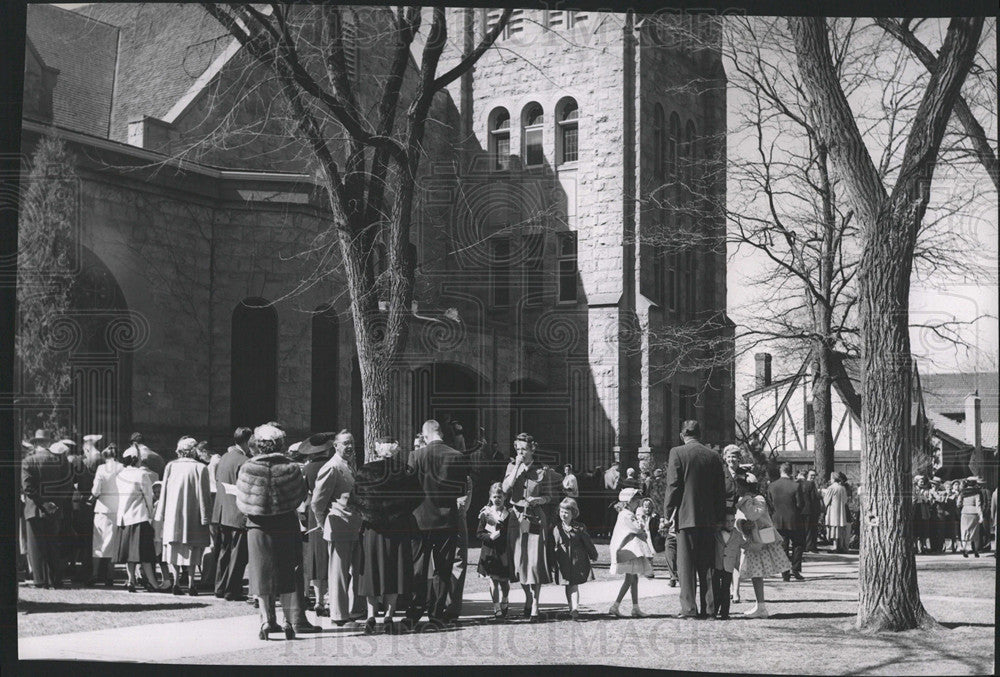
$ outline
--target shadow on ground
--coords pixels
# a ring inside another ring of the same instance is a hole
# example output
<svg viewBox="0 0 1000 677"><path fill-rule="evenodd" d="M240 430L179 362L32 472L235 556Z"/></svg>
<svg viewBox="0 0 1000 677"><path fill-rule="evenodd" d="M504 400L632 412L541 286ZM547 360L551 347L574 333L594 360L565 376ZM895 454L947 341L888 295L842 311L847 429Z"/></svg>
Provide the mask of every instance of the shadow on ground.
<svg viewBox="0 0 1000 677"><path fill-rule="evenodd" d="M134 612L143 612L163 610L176 610L198 608L210 606L204 603L173 603L145 604L127 603L123 604L101 603L42 602L22 600L18 602L18 611L26 613L53 613L94 611L119 613Z"/></svg>

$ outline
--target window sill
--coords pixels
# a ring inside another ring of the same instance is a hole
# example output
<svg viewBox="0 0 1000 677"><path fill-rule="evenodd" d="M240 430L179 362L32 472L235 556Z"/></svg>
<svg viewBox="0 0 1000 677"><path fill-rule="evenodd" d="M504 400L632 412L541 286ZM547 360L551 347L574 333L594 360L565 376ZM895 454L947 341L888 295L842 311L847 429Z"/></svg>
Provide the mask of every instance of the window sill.
<svg viewBox="0 0 1000 677"><path fill-rule="evenodd" d="M556 166L557 171L576 171L579 167L579 160L564 162Z"/></svg>

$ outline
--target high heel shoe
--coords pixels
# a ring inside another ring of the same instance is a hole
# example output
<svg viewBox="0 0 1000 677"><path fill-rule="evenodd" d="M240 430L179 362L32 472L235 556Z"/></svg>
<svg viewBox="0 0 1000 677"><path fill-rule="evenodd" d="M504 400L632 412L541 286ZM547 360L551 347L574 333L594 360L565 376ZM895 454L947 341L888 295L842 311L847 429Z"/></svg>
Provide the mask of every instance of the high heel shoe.
<svg viewBox="0 0 1000 677"><path fill-rule="evenodd" d="M261 624L258 635L259 639L264 640L269 640L268 633L270 629L270 624L266 622Z"/></svg>
<svg viewBox="0 0 1000 677"><path fill-rule="evenodd" d="M291 640L295 638L295 632L293 627L291 624L286 622L283 627L284 634L287 640Z"/></svg>
<svg viewBox="0 0 1000 677"><path fill-rule="evenodd" d="M385 618L383 623L384 633L390 635L396 634L396 630L394 621L390 618Z"/></svg>
<svg viewBox="0 0 1000 677"><path fill-rule="evenodd" d="M127 591L130 593L134 593L136 592L136 588L134 584L135 583L129 583L127 586Z"/></svg>
<svg viewBox="0 0 1000 677"><path fill-rule="evenodd" d="M523 610L523 615L524 617L528 617L531 615L531 611L532 605L530 601L524 605Z"/></svg>
<svg viewBox="0 0 1000 677"><path fill-rule="evenodd" d="M371 617L366 620L364 627L364 635L371 635L375 634L376 620L374 617Z"/></svg>
<svg viewBox="0 0 1000 677"><path fill-rule="evenodd" d="M506 619L508 615L509 607L509 602L501 602L500 607L500 611L501 617Z"/></svg>

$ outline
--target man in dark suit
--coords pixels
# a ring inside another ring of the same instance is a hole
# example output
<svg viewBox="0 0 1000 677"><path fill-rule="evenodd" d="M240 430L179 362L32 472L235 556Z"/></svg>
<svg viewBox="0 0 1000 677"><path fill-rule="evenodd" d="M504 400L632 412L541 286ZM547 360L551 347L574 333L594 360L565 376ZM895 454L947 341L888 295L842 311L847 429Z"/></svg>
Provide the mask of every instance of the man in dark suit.
<svg viewBox="0 0 1000 677"><path fill-rule="evenodd" d="M65 457L70 447L60 442L52 443L40 429L31 441L35 451L23 459L21 473L27 546L32 567L34 586L40 588L61 588L65 564L62 543L70 518L71 502L73 491L73 473Z"/></svg>
<svg viewBox="0 0 1000 677"><path fill-rule="evenodd" d="M408 464L416 473L424 492L424 500L413 512L419 531L413 540L414 575L412 600L407 610L405 629L412 629L426 610L429 620L442 626L447 625L446 615L447 599L451 585L452 569L459 538L459 520L464 518L458 506L458 499L466 494L467 463L464 455L444 443L440 422L432 419L425 422L422 431L427 445L410 453ZM432 571L433 579L428 587L428 571Z"/></svg>
<svg viewBox="0 0 1000 677"><path fill-rule="evenodd" d="M782 538L784 547L791 562L791 572L785 571L781 575L785 581L790 580L790 575L797 580L804 580L801 571L804 542L803 514L804 502L802 488L792 477L792 465L786 461L779 466L781 476L770 484L767 491L773 511L772 518L773 525Z"/></svg>
<svg viewBox="0 0 1000 677"><path fill-rule="evenodd" d="M667 465L667 485L663 512L667 526L675 523L677 530L677 566L680 583L681 617L706 618L714 606L710 583L715 560L716 534L725 524L725 485L722 460L719 454L702 445L699 440L700 428L697 420L684 421L681 427L681 437L684 444L670 450ZM695 605L696 583L700 591L700 607Z"/></svg>
<svg viewBox="0 0 1000 677"><path fill-rule="evenodd" d="M248 427L238 427L234 434L234 443L223 456L216 467L216 484L217 488L211 523L217 527L219 548L215 581L215 595L230 601L241 601L245 599L243 592L243 579L248 560L248 550L245 515L237 509L235 488L240 468L249 458L249 440L253 433Z"/></svg>
<svg viewBox="0 0 1000 677"><path fill-rule="evenodd" d="M804 502L803 515L805 534L804 549L810 552L818 553L817 541L819 516L822 510L822 499L816 483L817 473L813 468L806 473L806 478L801 485Z"/></svg>

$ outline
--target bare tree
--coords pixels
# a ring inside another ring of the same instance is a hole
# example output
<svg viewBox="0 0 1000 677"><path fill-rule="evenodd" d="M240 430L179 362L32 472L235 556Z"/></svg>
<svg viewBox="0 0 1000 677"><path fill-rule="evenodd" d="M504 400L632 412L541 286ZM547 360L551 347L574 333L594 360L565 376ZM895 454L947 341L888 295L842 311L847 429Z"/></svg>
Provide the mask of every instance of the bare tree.
<svg viewBox="0 0 1000 677"><path fill-rule="evenodd" d="M390 413L389 368L405 343L414 283L414 267L409 245L417 174L424 154L423 140L434 97L471 68L504 30L512 10L506 10L478 43L464 50L454 66L439 75L439 64L449 40L446 8L399 7L388 12L390 25L387 40L391 65L381 83L369 81L357 88L349 74L345 48L344 7L326 4L297 10L295 5L207 4L203 5L240 43L256 61L272 72L289 107L297 138L306 144L317 162L333 216L330 230L335 234L348 287L361 376L366 451L372 455L377 437L389 434ZM425 13L432 15L416 70L411 67L411 53ZM364 90L371 90L375 114L368 116Z"/></svg>
<svg viewBox="0 0 1000 677"><path fill-rule="evenodd" d="M693 250L713 254L728 241L730 260L752 255L757 274L749 276L759 300L746 308L735 308L737 356L765 346L812 362L812 405L815 416L814 446L816 467L822 479L828 479L834 460L831 400L834 351L858 354L857 273L860 256L859 233L853 211L843 205L836 177L830 175L829 149L809 113L809 104L794 65L794 44L783 19L734 17L726 20L724 50L729 96L738 96L736 123L727 130L730 148L724 164L693 147L690 140L670 129L665 138L663 184L656 184L644 196L649 209L668 213L643 237L669 256L684 257ZM908 65L911 58L907 49L885 49L884 33L869 20L844 19L831 22L835 69L847 94L864 101L858 110L863 137L872 147L880 148L879 173L890 176L898 169L907 121L916 114L924 82ZM916 250L917 274L925 277L940 271L976 276L988 273L969 259L976 246L969 233L955 229L954 220L965 214L977 191L974 185L935 200L932 215L923 222ZM734 348L725 344L722 318L702 312L655 329L651 342L669 352L665 370L713 367L732 359ZM962 322L921 323L933 333L962 344ZM723 240L704 227L714 213L726 213L728 236ZM726 196L713 195L710 188L721 170L730 188Z"/></svg>
<svg viewBox="0 0 1000 677"><path fill-rule="evenodd" d="M859 126L837 74L825 18L792 18L787 21L794 39L798 68L816 127L830 153L831 164L862 232L862 252L859 264L859 306L862 365L862 416L865 441L862 464L861 549L859 568L859 603L856 627L865 631L913 629L933 622L920 600L911 535L909 486L911 459L910 418L912 362L909 338L909 292L917 241L930 196L930 186L946 126L973 60L984 22L982 18L952 18L935 65L907 134L902 159L891 191L866 147Z"/></svg>

